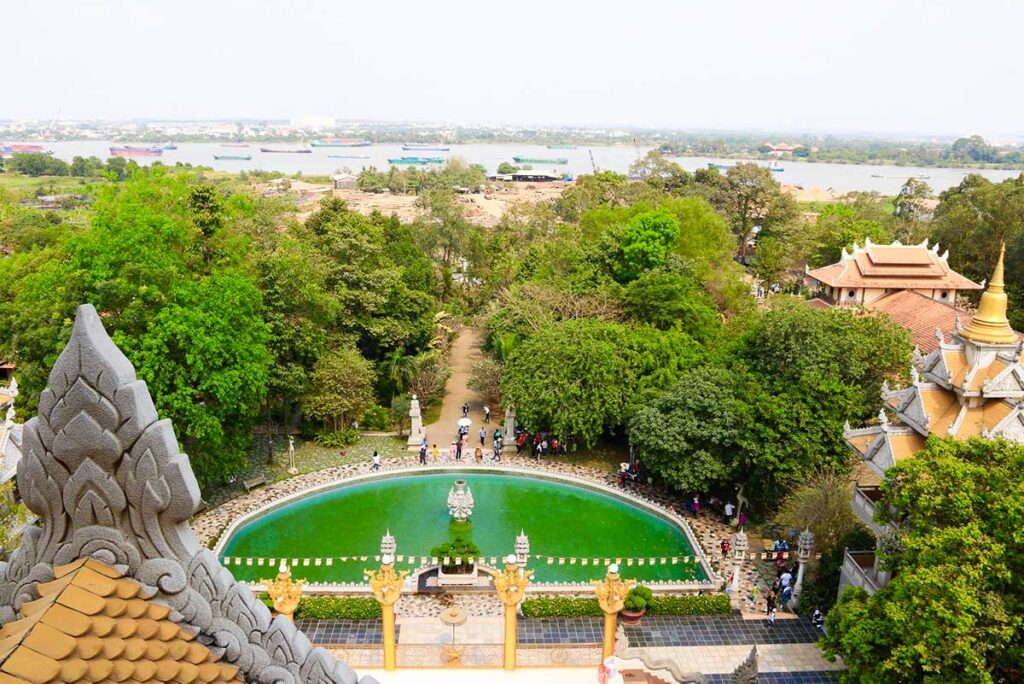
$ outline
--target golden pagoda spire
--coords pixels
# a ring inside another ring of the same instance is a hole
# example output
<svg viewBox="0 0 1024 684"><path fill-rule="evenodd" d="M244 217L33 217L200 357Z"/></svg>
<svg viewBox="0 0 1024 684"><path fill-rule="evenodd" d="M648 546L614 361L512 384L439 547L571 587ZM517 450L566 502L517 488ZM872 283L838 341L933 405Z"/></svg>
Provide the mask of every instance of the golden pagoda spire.
<svg viewBox="0 0 1024 684"><path fill-rule="evenodd" d="M981 297L978 310L966 327L960 331L960 337L977 342L995 344L1015 344L1018 338L1010 326L1007 316L1007 297L1004 291L1004 264L1005 242L1001 245L999 258L991 279L986 290Z"/></svg>

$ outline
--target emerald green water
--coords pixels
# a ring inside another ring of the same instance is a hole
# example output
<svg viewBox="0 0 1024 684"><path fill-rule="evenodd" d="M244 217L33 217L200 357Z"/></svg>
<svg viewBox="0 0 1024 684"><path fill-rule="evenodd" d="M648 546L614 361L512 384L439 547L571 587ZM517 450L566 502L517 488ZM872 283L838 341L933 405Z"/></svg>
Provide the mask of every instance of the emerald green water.
<svg viewBox="0 0 1024 684"><path fill-rule="evenodd" d="M674 524L612 496L568 484L542 479L496 474L450 472L386 478L336 488L274 509L234 531L220 555L237 579L252 581L273 576L269 559L332 559L332 565L301 564L292 570L294 577L321 582L361 582L364 568L374 567L381 538L388 529L397 539L398 568L418 569L420 556L430 557L430 549L457 536L473 540L484 557L501 557L512 552L516 534L525 529L531 544L529 567L535 570L535 581L583 581L604 575L604 558L657 558L656 565L623 564L621 575L642 580L678 580L706 578L684 534ZM466 479L476 502L470 526L461 527L452 522L446 507L447 495L455 479ZM263 565L234 564L236 557L265 559ZM602 565L594 569L592 559L601 559ZM672 556L680 557L679 564L671 564ZM417 557L414 565L407 562L410 555ZM660 564L661 557L670 557L665 566ZM366 562L351 557L369 556ZM583 567L582 557L591 561Z"/></svg>

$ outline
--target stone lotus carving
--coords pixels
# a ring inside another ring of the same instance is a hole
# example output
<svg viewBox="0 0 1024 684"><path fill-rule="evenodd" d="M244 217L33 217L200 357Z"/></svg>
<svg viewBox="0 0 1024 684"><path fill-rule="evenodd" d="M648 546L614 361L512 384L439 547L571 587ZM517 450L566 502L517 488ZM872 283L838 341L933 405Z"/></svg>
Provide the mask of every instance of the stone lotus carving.
<svg viewBox="0 0 1024 684"><path fill-rule="evenodd" d="M92 305L79 306L71 338L51 371L48 387L41 393L38 416L25 423L22 461L18 468L19 489L27 506L42 519L42 527L29 529L8 564L0 564L0 624L14 619L22 604L38 597L37 583L53 579L52 567L87 555L115 566L157 594L184 621L199 630L199 637L218 657L241 668L247 682L294 684L356 683L356 673L322 649L313 647L286 617L271 618L269 610L219 564L213 553L200 547L187 523L201 497L187 457L179 451L170 420L159 420L145 384L136 378L133 366L106 333Z"/></svg>

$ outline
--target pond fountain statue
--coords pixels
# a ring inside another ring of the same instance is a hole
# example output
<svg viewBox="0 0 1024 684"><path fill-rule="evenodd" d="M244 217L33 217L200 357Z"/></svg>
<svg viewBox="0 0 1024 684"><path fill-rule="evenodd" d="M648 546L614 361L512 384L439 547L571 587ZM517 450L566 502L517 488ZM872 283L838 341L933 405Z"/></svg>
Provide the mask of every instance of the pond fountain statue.
<svg viewBox="0 0 1024 684"><path fill-rule="evenodd" d="M457 523L465 523L469 521L474 506L474 502L472 494L465 480L460 479L456 480L447 497L447 505L449 513Z"/></svg>

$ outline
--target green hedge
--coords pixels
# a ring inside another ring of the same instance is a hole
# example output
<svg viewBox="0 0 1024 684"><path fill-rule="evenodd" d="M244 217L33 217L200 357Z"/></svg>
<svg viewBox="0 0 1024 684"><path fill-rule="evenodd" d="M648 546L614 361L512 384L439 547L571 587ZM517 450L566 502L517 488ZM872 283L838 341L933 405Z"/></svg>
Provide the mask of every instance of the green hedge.
<svg viewBox="0 0 1024 684"><path fill-rule="evenodd" d="M523 616L536 618L551 617L583 617L594 616L599 617L603 615L596 598L539 597L524 599L522 606Z"/></svg>
<svg viewBox="0 0 1024 684"><path fill-rule="evenodd" d="M294 616L297 619L307 618L314 619L354 619L359 620L381 618L381 607L374 598L324 596L303 596L300 600ZM272 601L263 593L260 598L266 606L272 609Z"/></svg>
<svg viewBox="0 0 1024 684"><path fill-rule="evenodd" d="M656 596L651 599L649 606L649 612L664 615L706 615L729 614L732 609L729 596L724 594L712 594L710 595Z"/></svg>
<svg viewBox="0 0 1024 684"><path fill-rule="evenodd" d="M648 614L673 615L706 615L729 614L732 609L728 595L723 594L714 595L654 596L648 604ZM523 615L530 618L573 617L599 617L603 615L596 598L537 597L525 599L522 606Z"/></svg>

